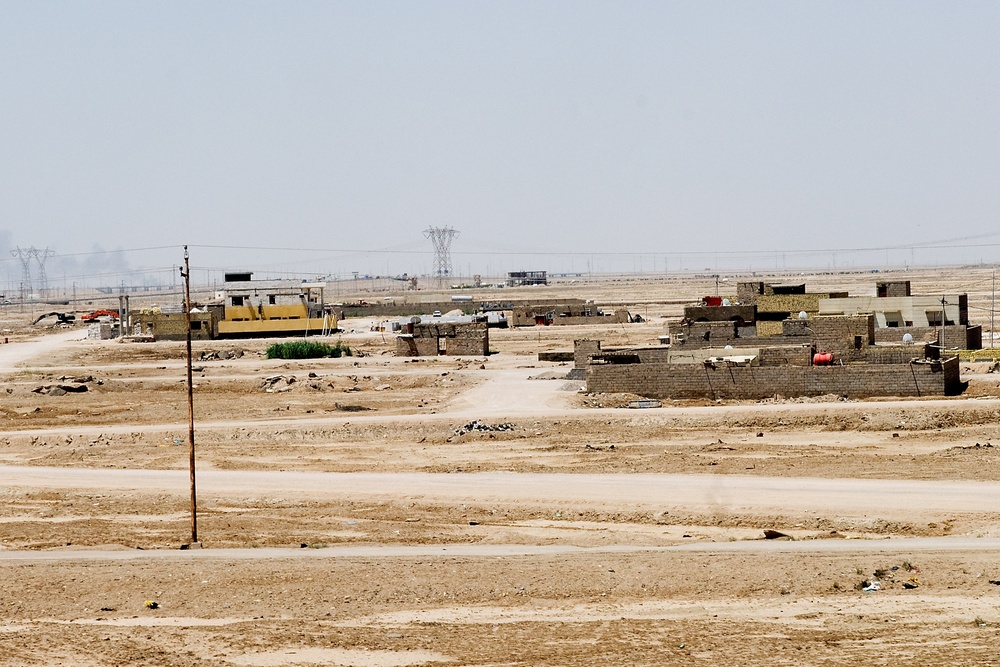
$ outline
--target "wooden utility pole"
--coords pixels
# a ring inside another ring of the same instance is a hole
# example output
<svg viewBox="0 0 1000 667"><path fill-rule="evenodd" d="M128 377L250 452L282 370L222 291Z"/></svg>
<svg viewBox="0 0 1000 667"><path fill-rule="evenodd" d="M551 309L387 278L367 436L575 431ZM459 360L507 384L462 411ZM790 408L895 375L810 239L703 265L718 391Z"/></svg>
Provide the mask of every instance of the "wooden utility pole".
<svg viewBox="0 0 1000 667"><path fill-rule="evenodd" d="M186 321L187 392L188 396L189 440L190 499L191 503L191 544L198 544L197 523L196 480L193 396L192 345L190 282L190 273L188 247L184 245L184 268L181 273L185 281L185 292L184 305Z"/></svg>
<svg viewBox="0 0 1000 667"><path fill-rule="evenodd" d="M945 337L946 313L945 307L947 303L946 298L942 295L941 302L941 333L939 343L939 360L944 361Z"/></svg>
<svg viewBox="0 0 1000 667"><path fill-rule="evenodd" d="M124 305L125 301L125 297L124 294L119 294L119 307L118 311L119 331L118 339L125 337L126 322Z"/></svg>

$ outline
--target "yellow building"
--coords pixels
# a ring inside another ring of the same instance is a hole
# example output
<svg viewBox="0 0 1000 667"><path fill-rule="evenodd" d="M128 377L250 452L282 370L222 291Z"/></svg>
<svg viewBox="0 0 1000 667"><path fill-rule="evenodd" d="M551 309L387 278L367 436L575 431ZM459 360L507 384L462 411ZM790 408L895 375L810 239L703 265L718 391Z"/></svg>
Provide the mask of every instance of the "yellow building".
<svg viewBox="0 0 1000 667"><path fill-rule="evenodd" d="M223 290L216 296L222 301L222 312L217 322L217 337L242 337L298 335L322 335L337 329L337 319L332 309L325 306L323 299L324 282L302 282L292 279L252 281L252 273L226 273Z"/></svg>

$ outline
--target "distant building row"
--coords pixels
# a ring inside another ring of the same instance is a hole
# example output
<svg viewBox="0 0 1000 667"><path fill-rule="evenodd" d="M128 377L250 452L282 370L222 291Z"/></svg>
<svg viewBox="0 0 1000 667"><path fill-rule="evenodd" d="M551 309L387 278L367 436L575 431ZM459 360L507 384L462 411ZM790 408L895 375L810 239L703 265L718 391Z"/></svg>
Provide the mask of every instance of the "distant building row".
<svg viewBox="0 0 1000 667"><path fill-rule="evenodd" d="M775 396L789 397L831 395L859 398L882 396L918 397L959 394L964 389L957 355L944 353L947 348L978 349L982 344L981 327L969 325L967 295L913 297L908 281L878 283L875 296L853 297L841 292L807 293L804 285L769 285L762 282L739 282L735 300L707 296L699 305L685 306L683 319L668 324L667 346L602 350L599 341L576 341L574 372L585 376L589 392L630 393L656 399L760 399Z"/></svg>
<svg viewBox="0 0 1000 667"><path fill-rule="evenodd" d="M877 283L875 296L850 296L845 292L807 293L804 285L771 285L761 282L738 282L736 303L716 297L706 297L701 305L685 306L683 319L668 324L669 343L675 347L713 347L743 341L784 335L786 326L785 321L804 312L806 317L839 315L848 316L872 315L875 329L874 338L876 343L902 342L907 339L912 342L937 342L944 330L943 346L952 349L980 349L982 345L982 327L969 324L967 294L936 296L911 296L909 281Z"/></svg>

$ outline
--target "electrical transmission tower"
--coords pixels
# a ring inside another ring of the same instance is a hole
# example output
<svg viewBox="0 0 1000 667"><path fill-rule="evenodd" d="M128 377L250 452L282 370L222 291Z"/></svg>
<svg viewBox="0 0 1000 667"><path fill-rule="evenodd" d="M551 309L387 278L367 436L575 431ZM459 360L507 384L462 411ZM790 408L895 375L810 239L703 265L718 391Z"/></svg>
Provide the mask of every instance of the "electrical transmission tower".
<svg viewBox="0 0 1000 667"><path fill-rule="evenodd" d="M458 231L450 227L431 227L423 232L426 238L430 239L434 247L434 262L432 274L440 278L452 274L452 268L451 255L450 251L452 240L459 235Z"/></svg>
<svg viewBox="0 0 1000 667"><path fill-rule="evenodd" d="M22 265L22 276L20 288L20 296L22 304L26 299L26 295L31 295L33 288L30 267L30 262L35 251L34 247L23 249L18 247L10 251L11 255L19 259Z"/></svg>
<svg viewBox="0 0 1000 667"><path fill-rule="evenodd" d="M33 247L29 250L34 257L38 265L38 272L39 292L40 296L44 298L48 295L48 286L47 275L45 267L46 260L56 253L47 247L43 250L38 250Z"/></svg>

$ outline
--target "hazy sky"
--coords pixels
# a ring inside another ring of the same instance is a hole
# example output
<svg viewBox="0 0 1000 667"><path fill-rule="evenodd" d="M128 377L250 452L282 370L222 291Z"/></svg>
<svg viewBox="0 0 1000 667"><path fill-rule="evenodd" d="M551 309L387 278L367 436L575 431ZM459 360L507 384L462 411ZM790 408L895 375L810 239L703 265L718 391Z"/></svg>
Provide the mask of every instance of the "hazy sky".
<svg viewBox="0 0 1000 667"><path fill-rule="evenodd" d="M289 2L0 2L0 243L52 248L59 254L183 245L320 249L326 252L230 253L197 247L195 257L218 266L253 263L304 271L428 272L431 246L420 232L430 226L451 226L462 232L452 245L457 272L520 268L585 269L609 253L645 253L619 262L648 270L707 264L711 253L747 253L734 263L777 262L838 263L837 257L801 255L800 250L839 249L842 262L998 261L1000 257L1000 4L993 2ZM168 253L124 253L130 264L159 266L180 260L174 248ZM916 245L936 248L852 254L843 249ZM356 255L356 249L417 252ZM21 270L4 250L7 275Z"/></svg>

